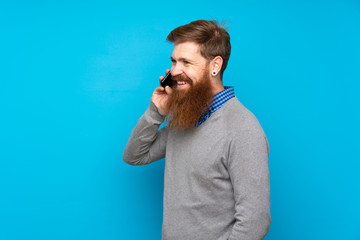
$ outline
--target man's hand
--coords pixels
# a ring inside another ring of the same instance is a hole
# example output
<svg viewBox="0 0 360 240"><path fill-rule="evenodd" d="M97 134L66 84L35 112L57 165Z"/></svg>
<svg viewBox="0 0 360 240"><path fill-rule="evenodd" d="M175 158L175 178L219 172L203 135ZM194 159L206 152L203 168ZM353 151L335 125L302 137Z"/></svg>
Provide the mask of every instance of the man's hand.
<svg viewBox="0 0 360 240"><path fill-rule="evenodd" d="M160 86L154 90L151 100L162 114L167 114L168 109L167 108L167 103L171 94L172 94L173 90L168 86L164 87ZM161 76L160 75L159 80L160 82L165 77ZM167 73L171 70L167 69L166 72Z"/></svg>

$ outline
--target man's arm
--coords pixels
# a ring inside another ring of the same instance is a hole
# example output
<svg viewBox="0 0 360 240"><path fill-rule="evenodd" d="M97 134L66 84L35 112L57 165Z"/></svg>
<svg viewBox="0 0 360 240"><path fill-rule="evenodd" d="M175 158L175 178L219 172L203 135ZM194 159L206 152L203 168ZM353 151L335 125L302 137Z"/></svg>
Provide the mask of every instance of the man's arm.
<svg viewBox="0 0 360 240"><path fill-rule="evenodd" d="M150 105L144 114L139 120L132 132L123 153L123 160L129 164L134 165L142 165L147 164L165 157L166 142L168 133L167 127L162 128L159 132L158 130L165 117L165 112L167 112L167 102L173 90L167 86L165 88L160 86L155 89L152 96ZM159 79L160 82L163 78L162 76Z"/></svg>
<svg viewBox="0 0 360 240"><path fill-rule="evenodd" d="M270 185L268 163L268 159L269 151L267 139L263 131L255 130L247 130L238 135L234 136L230 144L229 163L228 161L230 177L234 188L235 210L235 217L236 221L233 227L229 240L259 240L264 238L270 227L271 218L270 215Z"/></svg>
<svg viewBox="0 0 360 240"><path fill-rule="evenodd" d="M133 165L141 165L148 164L152 162L160 159L165 156L165 152L167 136L167 128L162 128L159 132L158 130L165 117L161 115L156 106L152 101L144 114L139 120L136 126L133 130L124 151L123 156L123 160L127 163Z"/></svg>

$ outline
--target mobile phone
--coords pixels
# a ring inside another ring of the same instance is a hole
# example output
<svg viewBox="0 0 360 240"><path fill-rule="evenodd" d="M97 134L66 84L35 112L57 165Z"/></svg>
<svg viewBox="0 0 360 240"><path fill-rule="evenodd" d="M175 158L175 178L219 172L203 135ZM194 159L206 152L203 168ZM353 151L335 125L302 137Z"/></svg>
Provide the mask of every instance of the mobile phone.
<svg viewBox="0 0 360 240"><path fill-rule="evenodd" d="M166 75L161 81L161 86L165 88L167 86L172 87L173 83L173 81L171 77L171 72L169 71Z"/></svg>

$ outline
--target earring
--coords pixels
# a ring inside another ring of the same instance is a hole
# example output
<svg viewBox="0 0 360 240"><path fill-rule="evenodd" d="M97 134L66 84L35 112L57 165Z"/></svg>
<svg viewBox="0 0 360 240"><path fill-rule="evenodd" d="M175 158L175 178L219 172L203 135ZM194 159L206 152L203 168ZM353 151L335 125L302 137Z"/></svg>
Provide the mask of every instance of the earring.
<svg viewBox="0 0 360 240"><path fill-rule="evenodd" d="M216 76L217 73L214 71L212 72L212 76Z"/></svg>

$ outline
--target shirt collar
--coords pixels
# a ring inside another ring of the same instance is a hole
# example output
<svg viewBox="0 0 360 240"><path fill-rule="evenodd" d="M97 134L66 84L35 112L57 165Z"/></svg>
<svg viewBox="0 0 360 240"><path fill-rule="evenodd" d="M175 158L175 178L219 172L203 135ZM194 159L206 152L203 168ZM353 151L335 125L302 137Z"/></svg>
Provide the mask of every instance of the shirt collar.
<svg viewBox="0 0 360 240"><path fill-rule="evenodd" d="M234 97L235 97L234 88L235 87L225 86L223 91L219 92L220 93L215 94L212 100L211 104L207 113L203 114L200 118L200 119L196 125L196 127L200 126L203 123L217 110L221 108L227 101Z"/></svg>

